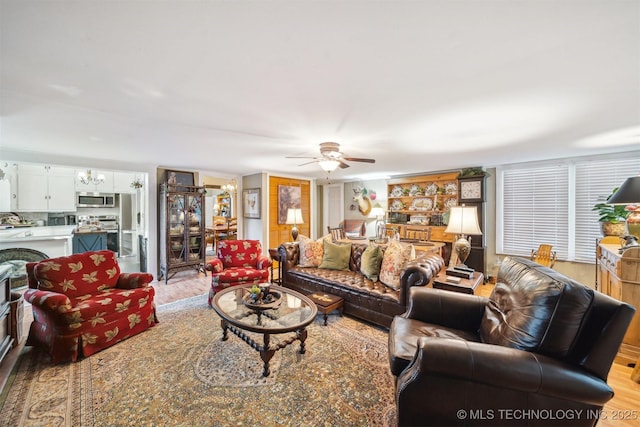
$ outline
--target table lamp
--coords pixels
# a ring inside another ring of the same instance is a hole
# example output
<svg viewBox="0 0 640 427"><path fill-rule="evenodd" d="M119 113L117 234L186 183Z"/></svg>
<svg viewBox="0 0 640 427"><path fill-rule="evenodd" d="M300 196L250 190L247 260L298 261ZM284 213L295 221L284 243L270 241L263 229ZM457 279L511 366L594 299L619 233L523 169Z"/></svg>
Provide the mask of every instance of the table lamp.
<svg viewBox="0 0 640 427"><path fill-rule="evenodd" d="M304 223L302 216L302 210L298 208L289 208L287 212L287 216L286 223L287 224L293 225L291 229L291 234L294 242L296 241L299 233L298 229L296 225Z"/></svg>
<svg viewBox="0 0 640 427"><path fill-rule="evenodd" d="M462 267L467 267L464 263L470 253L471 245L466 236L471 235L482 235L478 221L477 208L474 206L463 206L451 206L449 220L445 233L455 234L459 237L453 245L454 250L458 256L459 261Z"/></svg>
<svg viewBox="0 0 640 427"><path fill-rule="evenodd" d="M640 203L640 175L628 178L606 202L608 204L634 205ZM634 236L638 239L640 239L640 207L636 207L635 210L631 211L626 220L627 233ZM630 210L629 206L626 210Z"/></svg>
<svg viewBox="0 0 640 427"><path fill-rule="evenodd" d="M385 211L379 203L375 203L377 204L372 208L369 217L376 217L375 228L375 235L378 240L382 239L384 231L384 223L383 219L385 214Z"/></svg>

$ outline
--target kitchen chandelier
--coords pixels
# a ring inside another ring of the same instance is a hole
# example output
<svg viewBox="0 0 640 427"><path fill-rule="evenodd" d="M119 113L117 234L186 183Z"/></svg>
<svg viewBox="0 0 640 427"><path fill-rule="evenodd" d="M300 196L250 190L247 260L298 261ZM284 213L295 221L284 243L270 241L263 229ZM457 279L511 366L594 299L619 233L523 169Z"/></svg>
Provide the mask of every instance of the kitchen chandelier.
<svg viewBox="0 0 640 427"><path fill-rule="evenodd" d="M104 182L105 180L105 175L103 174L97 174L97 176L93 176L91 170L87 168L86 172L79 172L78 174L78 178L80 182L87 185L92 184L96 185Z"/></svg>
<svg viewBox="0 0 640 427"><path fill-rule="evenodd" d="M226 184L222 186L222 190L228 193L231 193L235 191L236 189L237 188L235 179L234 179L228 184Z"/></svg>

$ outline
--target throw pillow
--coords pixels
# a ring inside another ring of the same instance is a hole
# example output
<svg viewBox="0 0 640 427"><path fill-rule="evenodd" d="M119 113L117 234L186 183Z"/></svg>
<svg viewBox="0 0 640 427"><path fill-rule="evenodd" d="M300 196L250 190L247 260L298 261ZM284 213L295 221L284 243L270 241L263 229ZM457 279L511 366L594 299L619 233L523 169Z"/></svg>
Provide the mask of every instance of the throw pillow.
<svg viewBox="0 0 640 427"><path fill-rule="evenodd" d="M411 260L412 254L415 254L415 250L412 244L403 244L396 240L391 240L384 254L380 271L380 276L379 278L381 282L395 290L400 289L400 277L407 261Z"/></svg>
<svg viewBox="0 0 640 427"><path fill-rule="evenodd" d="M338 270L349 270L349 264L351 253L351 244L337 244L327 240L323 240L323 256L319 268Z"/></svg>
<svg viewBox="0 0 640 427"><path fill-rule="evenodd" d="M298 266L301 267L318 267L322 261L323 255L323 245L322 241L313 241L307 237L300 239L299 235L299 250L300 256Z"/></svg>
<svg viewBox="0 0 640 427"><path fill-rule="evenodd" d="M361 259L361 265L360 269L362 274L369 279L375 282L378 281L382 260L382 252L379 246L375 245L369 245L362 254Z"/></svg>

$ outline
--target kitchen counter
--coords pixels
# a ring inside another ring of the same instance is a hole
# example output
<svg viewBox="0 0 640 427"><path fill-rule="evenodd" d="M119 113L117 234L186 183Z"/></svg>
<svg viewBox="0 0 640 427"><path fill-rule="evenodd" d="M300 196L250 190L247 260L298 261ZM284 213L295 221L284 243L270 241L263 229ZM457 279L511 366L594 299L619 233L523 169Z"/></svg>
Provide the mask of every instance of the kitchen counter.
<svg viewBox="0 0 640 427"><path fill-rule="evenodd" d="M66 256L72 254L72 241L74 226L46 226L42 227L26 227L0 230L0 249L21 248L33 249L44 253L49 257Z"/></svg>

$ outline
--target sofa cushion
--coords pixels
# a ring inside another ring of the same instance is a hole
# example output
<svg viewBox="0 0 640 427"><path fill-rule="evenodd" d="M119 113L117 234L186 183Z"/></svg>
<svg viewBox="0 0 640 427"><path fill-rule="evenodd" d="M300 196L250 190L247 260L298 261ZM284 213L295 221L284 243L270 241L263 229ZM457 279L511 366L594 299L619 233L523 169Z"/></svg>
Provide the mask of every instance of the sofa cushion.
<svg viewBox="0 0 640 427"><path fill-rule="evenodd" d="M319 241L314 241L306 237L302 237L304 238L299 238L299 249L300 253L299 266L302 267L318 267L322 261L323 255L323 239L317 240Z"/></svg>
<svg viewBox="0 0 640 427"><path fill-rule="evenodd" d="M380 271L379 280L386 285L396 290L400 288L400 277L406 263L408 261L412 258L412 253L415 257L414 247L410 244L403 244L395 240L391 240L384 254Z"/></svg>
<svg viewBox="0 0 640 427"><path fill-rule="evenodd" d="M382 251L378 245L370 245L363 251L360 263L360 271L364 276L373 281L378 281L381 266L383 255Z"/></svg>
<svg viewBox="0 0 640 427"><path fill-rule="evenodd" d="M592 290L548 268L540 266L528 260L506 257L502 263L497 278L497 283L491 295L481 323L480 332L483 342L535 352L554 357L565 357L572 348L592 303L594 295Z"/></svg>
<svg viewBox="0 0 640 427"><path fill-rule="evenodd" d="M114 252L105 250L104 251L88 252L42 261L36 264L34 268L34 273L37 280L39 289L65 294L70 298L91 294L96 294L103 290L116 287L120 271Z"/></svg>
<svg viewBox="0 0 640 427"><path fill-rule="evenodd" d="M480 342L479 335L467 331L423 322L419 320L408 318L401 316L396 316L391 325L388 337L388 342L389 356L392 374L398 376L410 363L413 359L417 351L419 339L425 337L457 339L467 341Z"/></svg>
<svg viewBox="0 0 640 427"><path fill-rule="evenodd" d="M336 244L327 240L323 240L323 256L322 261L318 267L322 269L343 270L349 270L349 262L351 255L351 244Z"/></svg>

